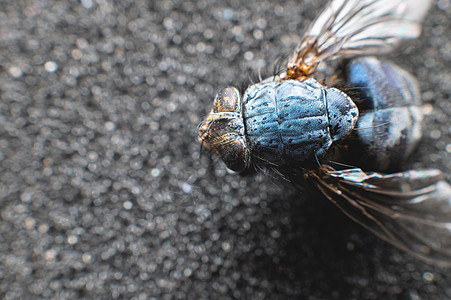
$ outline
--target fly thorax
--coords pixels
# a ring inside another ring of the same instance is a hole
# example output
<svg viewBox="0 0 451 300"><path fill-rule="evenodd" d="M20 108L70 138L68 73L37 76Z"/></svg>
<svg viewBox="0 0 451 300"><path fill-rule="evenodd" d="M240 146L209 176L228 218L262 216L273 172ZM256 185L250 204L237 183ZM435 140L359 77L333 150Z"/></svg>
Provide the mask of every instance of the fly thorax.
<svg viewBox="0 0 451 300"><path fill-rule="evenodd" d="M325 155L331 144L348 134L354 126L358 118L358 110L356 106L348 96L335 88L326 88L313 79L308 79L304 81L295 80L277 81L268 79L248 88L243 97L243 112L247 136L253 159L259 160L271 164L280 164L301 162Z"/></svg>
<svg viewBox="0 0 451 300"><path fill-rule="evenodd" d="M342 139L349 134L356 124L359 117L359 111L355 103L343 92L335 88L325 88L325 99L327 106L329 125L330 135L332 139L332 142L338 141Z"/></svg>

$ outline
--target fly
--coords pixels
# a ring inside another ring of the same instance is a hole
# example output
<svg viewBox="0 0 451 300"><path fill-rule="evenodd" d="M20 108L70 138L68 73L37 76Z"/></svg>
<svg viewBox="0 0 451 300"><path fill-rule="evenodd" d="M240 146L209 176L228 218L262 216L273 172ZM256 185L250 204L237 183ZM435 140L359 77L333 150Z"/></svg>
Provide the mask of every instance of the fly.
<svg viewBox="0 0 451 300"><path fill-rule="evenodd" d="M421 123L423 119L418 83L414 77L393 63L371 56L392 52L401 41L418 37L421 32L421 21L432 1L419 0L332 0L307 30L283 72L278 75L249 86L242 95L233 87L226 87L216 95L213 110L199 126L199 138L203 145L217 153L229 169L242 173L253 166L270 168L297 183L305 179L315 186L347 215L387 242L429 263L451 267L451 186L445 182L443 173L437 169L415 170L388 174L364 171L368 168L333 163L357 155L362 163L370 161L374 170L386 170L411 154L421 137ZM349 60L346 70L346 89L324 85L313 79L319 63L345 58Z"/></svg>

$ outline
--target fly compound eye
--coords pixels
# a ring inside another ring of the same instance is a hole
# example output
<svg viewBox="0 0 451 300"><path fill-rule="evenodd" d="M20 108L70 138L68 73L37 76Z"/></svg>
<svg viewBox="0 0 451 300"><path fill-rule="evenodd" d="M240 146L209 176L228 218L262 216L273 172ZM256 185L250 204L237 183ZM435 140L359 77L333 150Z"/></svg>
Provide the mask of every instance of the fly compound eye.
<svg viewBox="0 0 451 300"><path fill-rule="evenodd" d="M247 167L246 146L239 140L235 140L229 143L217 146L216 147L217 152L220 157L229 169L234 170L232 171L240 172L244 171Z"/></svg>
<svg viewBox="0 0 451 300"><path fill-rule="evenodd" d="M216 95L214 105L214 111L215 113L222 112L233 112L237 110L240 101L240 97L239 93L237 89L233 87L227 87L223 89Z"/></svg>

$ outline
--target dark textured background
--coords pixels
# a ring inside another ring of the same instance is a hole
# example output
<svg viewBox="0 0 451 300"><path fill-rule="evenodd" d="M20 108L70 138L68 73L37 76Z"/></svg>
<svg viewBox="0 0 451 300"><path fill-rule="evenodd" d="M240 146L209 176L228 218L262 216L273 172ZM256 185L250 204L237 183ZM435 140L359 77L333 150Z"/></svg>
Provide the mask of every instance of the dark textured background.
<svg viewBox="0 0 451 300"><path fill-rule="evenodd" d="M6 299L21 298L240 299L443 299L451 297L451 271L429 266L382 242L348 219L317 192L298 193L291 185L276 178L260 175L243 178L227 172L216 158L200 154L196 125L208 113L215 93L225 85L246 83L260 71L270 75L278 56L291 53L301 34L325 1L193 1L128 1L86 0L78 1L25 0L21 1L0 1L0 295ZM439 0L426 17L423 37L405 46L393 59L419 79L424 102L434 109L426 118L423 140L411 163L410 167L437 167L451 175L450 95L451 91L451 2Z"/></svg>

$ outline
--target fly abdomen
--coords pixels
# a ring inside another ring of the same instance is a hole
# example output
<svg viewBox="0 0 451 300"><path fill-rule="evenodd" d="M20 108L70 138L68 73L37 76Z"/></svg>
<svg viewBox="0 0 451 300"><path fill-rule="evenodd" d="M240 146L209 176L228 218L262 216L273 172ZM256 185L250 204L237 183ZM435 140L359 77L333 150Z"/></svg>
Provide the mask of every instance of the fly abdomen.
<svg viewBox="0 0 451 300"><path fill-rule="evenodd" d="M253 158L262 160L269 163L278 164L303 161L323 156L334 141L338 140L348 133L353 127L358 117L358 110L354 103L343 93L335 89L327 89L311 78L304 81L289 80L280 82L269 79L249 87L244 96L243 103L243 114L245 122L246 134Z"/></svg>
<svg viewBox="0 0 451 300"><path fill-rule="evenodd" d="M356 126L358 139L363 146L365 153L374 159L377 168L384 169L405 159L414 149L421 137L421 124L423 117L420 107L421 103L420 95L417 81L408 73L392 63L379 60L373 57L367 57L352 61L348 69L348 82L359 90L363 98L360 118Z"/></svg>

